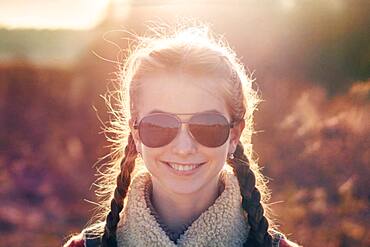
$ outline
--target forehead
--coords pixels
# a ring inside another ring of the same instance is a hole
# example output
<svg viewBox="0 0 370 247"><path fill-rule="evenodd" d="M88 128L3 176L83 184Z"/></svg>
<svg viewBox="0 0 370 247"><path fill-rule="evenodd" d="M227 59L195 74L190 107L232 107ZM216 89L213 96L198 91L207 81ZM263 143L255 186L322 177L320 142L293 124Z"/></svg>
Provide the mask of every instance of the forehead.
<svg viewBox="0 0 370 247"><path fill-rule="evenodd" d="M193 113L207 111L217 111L227 116L229 116L224 98L221 89L221 81L213 76L203 76L191 75L179 72L172 72L170 73L161 72L148 75L140 79L137 101L137 108L138 114L142 116L154 111L162 111L172 113Z"/></svg>

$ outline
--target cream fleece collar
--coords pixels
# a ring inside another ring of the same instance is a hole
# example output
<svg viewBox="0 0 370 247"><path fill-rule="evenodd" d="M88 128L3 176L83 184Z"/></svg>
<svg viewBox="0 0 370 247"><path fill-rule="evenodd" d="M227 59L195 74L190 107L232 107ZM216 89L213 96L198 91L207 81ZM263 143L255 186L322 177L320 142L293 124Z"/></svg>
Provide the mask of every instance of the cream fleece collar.
<svg viewBox="0 0 370 247"><path fill-rule="evenodd" d="M184 247L197 246L242 246L246 240L249 230L245 216L241 206L241 199L239 185L235 176L230 171L222 170L221 178L225 185L225 189L212 205L194 221L179 239L177 245L171 241L159 224L155 219L145 201L145 186L150 180L150 175L146 172L137 175L133 180L128 193L127 204L122 214L120 222L117 231L117 238L118 246L164 246L169 247L180 246Z"/></svg>

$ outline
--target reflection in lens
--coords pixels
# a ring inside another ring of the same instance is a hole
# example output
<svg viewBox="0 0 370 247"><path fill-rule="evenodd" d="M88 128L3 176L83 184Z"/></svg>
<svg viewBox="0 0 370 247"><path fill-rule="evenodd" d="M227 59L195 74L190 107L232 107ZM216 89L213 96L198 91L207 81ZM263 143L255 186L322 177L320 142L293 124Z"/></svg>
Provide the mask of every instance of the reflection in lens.
<svg viewBox="0 0 370 247"><path fill-rule="evenodd" d="M163 114L155 114L149 115L144 117L141 121L139 125L139 134L140 138L144 145L154 148L163 146L168 144L176 137L178 129L180 124L178 120L174 116Z"/></svg>
<svg viewBox="0 0 370 247"><path fill-rule="evenodd" d="M194 138L201 144L208 147L216 147L220 146L224 144L228 138L230 129L229 124L227 120L224 116L218 114L210 113L206 113L204 114L194 115L191 119L189 123L189 129Z"/></svg>

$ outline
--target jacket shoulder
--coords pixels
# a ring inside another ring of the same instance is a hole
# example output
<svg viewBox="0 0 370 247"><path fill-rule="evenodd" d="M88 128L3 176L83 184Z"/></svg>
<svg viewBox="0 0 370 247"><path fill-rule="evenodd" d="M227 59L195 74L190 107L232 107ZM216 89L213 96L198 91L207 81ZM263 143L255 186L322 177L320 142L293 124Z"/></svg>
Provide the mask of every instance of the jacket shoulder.
<svg viewBox="0 0 370 247"><path fill-rule="evenodd" d="M86 247L85 241L82 234L81 234L74 236L70 239L69 240L66 244L63 245L63 247Z"/></svg>
<svg viewBox="0 0 370 247"><path fill-rule="evenodd" d="M90 232L84 230L83 232L78 235L72 237L63 247L100 247L101 245L101 239L100 235L94 234Z"/></svg>

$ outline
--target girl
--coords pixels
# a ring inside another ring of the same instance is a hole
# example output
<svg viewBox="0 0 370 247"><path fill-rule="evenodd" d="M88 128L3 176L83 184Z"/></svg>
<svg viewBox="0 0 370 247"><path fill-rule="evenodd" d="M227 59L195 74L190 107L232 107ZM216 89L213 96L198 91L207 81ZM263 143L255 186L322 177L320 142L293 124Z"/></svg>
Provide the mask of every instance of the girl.
<svg viewBox="0 0 370 247"><path fill-rule="evenodd" d="M117 134L111 140L113 144L112 161L101 179L98 188L110 197L101 204L108 206L107 216L102 220L85 229L81 234L70 239L65 245L70 247L83 246L297 246L275 230L266 204L268 197L266 182L252 158L251 137L253 130L253 113L258 102L257 94L252 88L252 83L235 54L225 43L211 36L206 28L202 27L182 28L171 35L160 35L150 38L143 38L128 57L121 71L120 80L122 87L119 91L120 109L111 108L116 118L112 123L110 130ZM146 169L141 169L143 163Z"/></svg>

